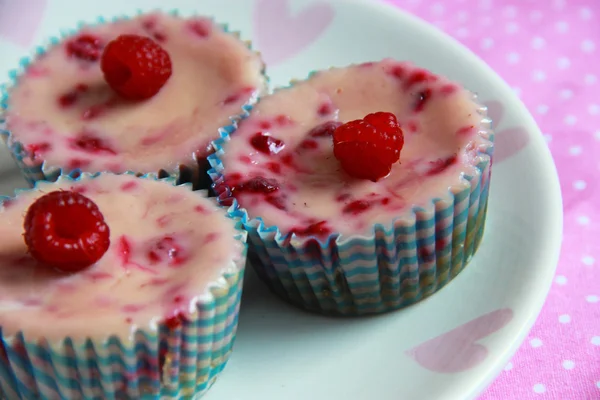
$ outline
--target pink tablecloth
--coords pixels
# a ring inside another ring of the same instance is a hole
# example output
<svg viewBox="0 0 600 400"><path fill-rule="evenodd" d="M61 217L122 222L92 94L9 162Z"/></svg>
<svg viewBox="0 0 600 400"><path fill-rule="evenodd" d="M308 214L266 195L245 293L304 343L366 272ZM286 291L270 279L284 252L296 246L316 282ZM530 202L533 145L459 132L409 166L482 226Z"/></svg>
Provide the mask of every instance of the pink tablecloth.
<svg viewBox="0 0 600 400"><path fill-rule="evenodd" d="M600 238L600 181L600 68L600 0L388 0L393 3L433 23L465 44L493 67L514 89L531 111L545 135L558 167L564 200L565 222L563 248L556 278L547 302L529 337L498 379L480 400L539 399L580 400L600 399Z"/></svg>

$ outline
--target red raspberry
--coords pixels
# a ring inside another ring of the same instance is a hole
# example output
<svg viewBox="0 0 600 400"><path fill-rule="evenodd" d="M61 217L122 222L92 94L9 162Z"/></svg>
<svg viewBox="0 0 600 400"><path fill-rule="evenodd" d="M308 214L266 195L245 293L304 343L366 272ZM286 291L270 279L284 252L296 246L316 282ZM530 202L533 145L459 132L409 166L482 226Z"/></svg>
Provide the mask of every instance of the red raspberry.
<svg viewBox="0 0 600 400"><path fill-rule="evenodd" d="M103 216L95 203L81 194L69 191L54 191L39 198L30 206L25 217L24 227L25 231L24 238L30 253L35 259L41 263L60 270L70 272L81 270L97 262L109 248L109 228L105 222Z"/></svg>
<svg viewBox="0 0 600 400"><path fill-rule="evenodd" d="M157 94L171 76L172 72L172 64L169 54L157 43L149 38L136 35L121 35L107 45L102 55L101 66L106 81L113 90L126 99L135 100L141 100L150 98Z"/></svg>
<svg viewBox="0 0 600 400"><path fill-rule="evenodd" d="M100 57L103 45L101 39L95 36L87 34L83 34L72 39L67 43L66 48L67 54L71 57L75 57L79 59L92 62L97 61Z"/></svg>
<svg viewBox="0 0 600 400"><path fill-rule="evenodd" d="M343 169L350 175L356 178L377 181L390 173L392 165L399 160L401 150L404 144L403 133L394 115L385 111L367 115L364 119L349 122L337 128L333 134L334 146L334 155L340 162Z"/></svg>

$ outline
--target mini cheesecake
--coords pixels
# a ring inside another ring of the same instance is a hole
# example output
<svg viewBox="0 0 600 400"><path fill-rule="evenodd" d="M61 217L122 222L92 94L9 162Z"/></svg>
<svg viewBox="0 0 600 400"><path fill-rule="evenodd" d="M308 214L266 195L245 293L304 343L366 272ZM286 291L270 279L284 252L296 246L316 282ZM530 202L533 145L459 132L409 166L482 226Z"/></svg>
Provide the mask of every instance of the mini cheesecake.
<svg viewBox="0 0 600 400"><path fill-rule="evenodd" d="M242 108L250 105L265 88L264 65L259 56L234 34L204 17L188 18L157 12L81 28L75 33L65 37L33 59L8 90L5 102L4 123L9 145L29 180L56 179L59 170L68 173L75 170L86 172L125 172L170 174L195 181L205 176L207 155L212 151L209 143L219 137L219 129L229 125L246 111Z"/></svg>

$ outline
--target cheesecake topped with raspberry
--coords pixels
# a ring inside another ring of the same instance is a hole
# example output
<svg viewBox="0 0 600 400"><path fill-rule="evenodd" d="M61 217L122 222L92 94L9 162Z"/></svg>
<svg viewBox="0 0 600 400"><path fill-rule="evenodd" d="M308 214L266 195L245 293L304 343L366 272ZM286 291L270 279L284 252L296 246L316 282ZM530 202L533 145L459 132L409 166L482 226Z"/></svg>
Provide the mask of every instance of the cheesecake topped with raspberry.
<svg viewBox="0 0 600 400"><path fill-rule="evenodd" d="M477 166L480 161L481 149L492 144L487 136L487 121L471 93L442 77L408 63L387 59L380 62L363 64L317 72L309 78L262 99L248 118L242 121L230 141L223 143L223 153L219 155L223 176L215 185L223 202L235 200L247 211L249 218L260 218L266 227L277 226L283 235L293 233L299 236L357 235L372 233L375 224L389 225L392 220L412 211L414 207L424 206L465 189L469 184L465 177L481 173Z"/></svg>
<svg viewBox="0 0 600 400"><path fill-rule="evenodd" d="M139 173L172 172L183 166L196 171L211 151L210 142L219 137L219 128L230 125L232 120L244 113L242 107L252 102L265 88L264 65L259 56L234 34L228 32L208 18L200 17L187 18L156 12L131 18L84 27L76 33L63 39L32 61L9 90L4 118L10 144L19 143L17 156L29 168L43 164L46 170L97 172L105 171L116 172L133 171Z"/></svg>
<svg viewBox="0 0 600 400"><path fill-rule="evenodd" d="M22 331L29 340L41 338L58 341L65 338L103 340L113 335L126 340L138 329L153 331L161 323L171 327L181 324L180 318L194 312L196 303L214 297L210 290L219 286L227 273L241 273L244 262L244 245L234 221L226 217L214 202L187 188L149 179L142 179L129 175L102 174L96 177L85 175L77 181L61 178L55 183L41 182L35 188L0 203L0 236L2 240L0 251L0 327L5 338Z"/></svg>

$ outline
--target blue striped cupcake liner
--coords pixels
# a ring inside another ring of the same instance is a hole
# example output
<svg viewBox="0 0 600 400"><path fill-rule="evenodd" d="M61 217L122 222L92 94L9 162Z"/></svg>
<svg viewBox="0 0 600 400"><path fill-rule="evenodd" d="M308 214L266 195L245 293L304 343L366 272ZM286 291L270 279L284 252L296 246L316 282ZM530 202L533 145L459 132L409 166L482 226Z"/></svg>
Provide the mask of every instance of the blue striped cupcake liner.
<svg viewBox="0 0 600 400"><path fill-rule="evenodd" d="M163 12L159 10L149 11L138 10L134 16L121 15L112 18L98 17L91 23L80 21L75 29L62 31L59 36L52 37L44 44L36 47L31 55L24 57L20 60L18 68L11 70L8 75L9 81L0 85L0 135L9 149L11 155L25 179L32 187L36 181L54 181L64 174L69 174L76 170L69 170L53 165L49 165L42 160L35 159L27 150L24 145L15 138L8 129L6 121L6 114L10 109L10 90L18 84L20 78L31 64L53 47L61 43L67 38L75 35L84 28L91 28L104 24L117 22L141 16L153 12ZM174 177L178 183L193 183L195 189L209 189L210 181L207 174L208 164L204 159L197 159L197 166L180 165L176 167L161 169L155 172L160 178ZM258 95L253 97L241 107L239 114L229 116L229 124L219 129L215 134L215 138L223 137L221 132L232 133L236 128L239 121L247 116L258 99ZM224 31L241 40L241 32L231 29L227 23L218 23L211 18L213 22ZM269 78L266 72L266 66L263 61L263 67L261 72L263 76L263 86L260 90L259 95L266 93L269 86ZM184 15L176 9L165 12L169 15L184 18L191 18L201 16L200 14ZM251 40L243 40L244 44L252 51L260 57L260 52L254 49ZM145 171L138 174L142 175L149 172Z"/></svg>
<svg viewBox="0 0 600 400"><path fill-rule="evenodd" d="M213 143L216 152L208 158L212 168L209 172L220 203L227 207L230 214L241 220L248 233L250 263L258 275L274 293L293 304L316 313L354 316L381 313L406 307L426 298L442 288L462 271L478 249L484 233L490 183L494 136L485 106L479 106L478 112L481 118L480 136L488 142L478 149L477 174L464 177L465 186L450 187L446 196L434 199L428 204L421 207L414 207L388 224L375 224L369 234L344 237L334 233L324 241L314 237L300 237L280 231L278 227L266 225L259 216L250 216L233 197L223 178L226 167L221 158L231 137L225 135ZM278 90L292 88L297 81L292 81L291 85ZM477 95L472 97L477 103Z"/></svg>
<svg viewBox="0 0 600 400"><path fill-rule="evenodd" d="M209 294L197 299L193 312L188 311L178 327L170 327L161 322L155 327L136 330L130 337L119 337L107 332L106 338L101 341L90 338L75 338L67 337L55 343L43 338L30 339L24 331L9 335L4 333L0 323L0 399L82 399L89 400L159 399L163 400L198 399L210 388L229 360L236 336L245 267L247 234L242 228L241 221L236 221L237 233L234 237L245 245L239 255L232 254L231 268L209 288ZM61 175L57 181L70 180L92 179L104 173L85 174L77 175ZM140 178L163 181L167 184L176 185L175 178L160 179L149 173ZM9 198L1 197L0 205ZM31 189L16 191L16 197L20 193ZM190 184L184 184L188 189L192 189ZM207 193L197 192L205 197Z"/></svg>

